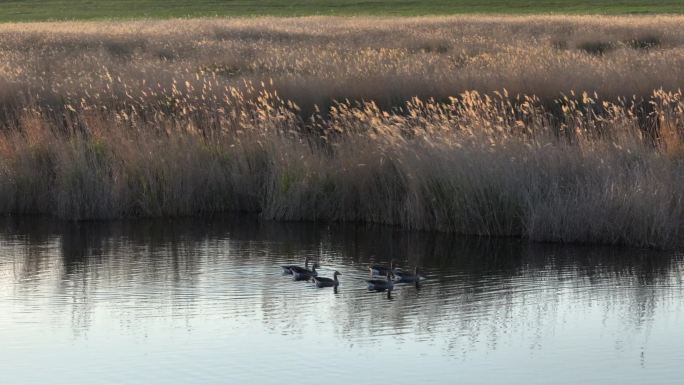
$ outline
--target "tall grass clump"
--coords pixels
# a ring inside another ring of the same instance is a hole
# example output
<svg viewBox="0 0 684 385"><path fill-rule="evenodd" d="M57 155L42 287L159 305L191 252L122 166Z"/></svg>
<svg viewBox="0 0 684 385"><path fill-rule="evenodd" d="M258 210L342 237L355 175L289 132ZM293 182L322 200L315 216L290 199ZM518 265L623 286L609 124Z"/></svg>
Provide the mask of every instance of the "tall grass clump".
<svg viewBox="0 0 684 385"><path fill-rule="evenodd" d="M419 230L436 230L463 234L520 237L538 241L600 243L662 248L682 248L684 227L684 65L684 33L667 27L682 21L679 17L649 18L458 18L420 19L337 19L339 26L319 18L278 21L271 19L112 23L105 35L101 23L63 23L0 26L0 50L8 60L0 64L0 214L48 214L71 220L228 214L239 211L258 213L266 219L379 223ZM612 48L598 55L580 48L581 43L601 40ZM489 28L494 24L508 32L500 34ZM593 28L603 29L597 40Z"/></svg>
<svg viewBox="0 0 684 385"><path fill-rule="evenodd" d="M681 242L684 219L684 100L681 93L655 92L650 101L654 107L654 126L650 133L641 129L634 105L623 100L618 104L599 102L586 94L558 99L562 115L550 114L537 98L468 92L444 102L414 99L399 109L387 111L372 103L339 103L326 112L304 120L298 115L297 106L266 90L229 90L229 96L214 110L177 104L174 114L144 111L125 105L126 111L99 111L93 107L68 108L58 115L37 108L25 112L14 127L5 128L1 136L0 211L6 213L47 213L70 219L92 219L140 216L216 215L230 211L259 212L265 218L281 220L311 220L369 222L466 234L524 237L540 241L591 242L673 248Z"/></svg>

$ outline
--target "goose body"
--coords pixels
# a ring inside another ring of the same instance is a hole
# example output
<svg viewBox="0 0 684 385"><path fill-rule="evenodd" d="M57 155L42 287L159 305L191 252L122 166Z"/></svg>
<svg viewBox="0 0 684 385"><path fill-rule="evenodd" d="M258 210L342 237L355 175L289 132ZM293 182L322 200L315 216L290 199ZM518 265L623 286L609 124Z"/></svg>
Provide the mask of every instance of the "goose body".
<svg viewBox="0 0 684 385"><path fill-rule="evenodd" d="M320 277L314 276L313 279L315 282L316 286L320 288L327 287L336 287L340 284L339 283L337 276L341 275L338 271L334 271L333 278Z"/></svg>
<svg viewBox="0 0 684 385"><path fill-rule="evenodd" d="M415 267L412 273L399 271L395 273L395 277L396 277L395 281L397 282L406 283L417 283L425 278L421 276L420 277L418 267Z"/></svg>
<svg viewBox="0 0 684 385"><path fill-rule="evenodd" d="M311 270L297 266L291 268L290 270L292 273L294 280L300 281L301 280L310 280L318 275L316 269L316 268L320 266L316 263L314 263Z"/></svg>
<svg viewBox="0 0 684 385"><path fill-rule="evenodd" d="M292 270L293 268L298 269L307 269L308 271L308 267L309 257L305 257L305 261L304 268L301 267L296 265L282 265L281 267L283 270L283 274L289 275L293 274Z"/></svg>
<svg viewBox="0 0 684 385"><path fill-rule="evenodd" d="M381 291L392 290L394 286L392 279L392 272L387 272L386 276L386 280L380 279L372 279L366 281L368 285L368 290Z"/></svg>
<svg viewBox="0 0 684 385"><path fill-rule="evenodd" d="M398 270L395 266L395 261L391 259L389 267L382 265L370 265L369 268L371 276L386 276L388 272L389 273L393 273L397 270Z"/></svg>

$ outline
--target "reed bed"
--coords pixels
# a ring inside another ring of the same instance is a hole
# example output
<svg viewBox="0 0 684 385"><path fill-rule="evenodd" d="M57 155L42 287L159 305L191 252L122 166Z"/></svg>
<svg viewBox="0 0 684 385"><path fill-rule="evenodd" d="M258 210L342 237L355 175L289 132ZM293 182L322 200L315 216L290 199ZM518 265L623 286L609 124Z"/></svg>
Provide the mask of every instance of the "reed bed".
<svg viewBox="0 0 684 385"><path fill-rule="evenodd" d="M390 224L406 228L482 235L523 237L531 240L617 244L662 248L682 248L684 226L684 72L684 17L523 17L218 19L142 22L0 24L0 146L0 212L7 214L49 214L73 220L150 216L227 215L234 211L257 212L267 219L342 221Z"/></svg>

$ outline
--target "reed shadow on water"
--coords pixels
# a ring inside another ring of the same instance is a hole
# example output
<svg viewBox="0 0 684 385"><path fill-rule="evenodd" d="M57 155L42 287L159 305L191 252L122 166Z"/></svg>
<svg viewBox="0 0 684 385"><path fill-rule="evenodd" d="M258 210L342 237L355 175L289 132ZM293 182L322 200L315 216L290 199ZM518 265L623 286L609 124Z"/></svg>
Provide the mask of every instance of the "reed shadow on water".
<svg viewBox="0 0 684 385"><path fill-rule="evenodd" d="M648 364L662 353L662 333L670 326L668 313L677 315L681 285L682 255L627 248L536 244L516 239L469 238L434 232L413 232L385 226L269 222L251 216L228 219L160 219L99 222L67 222L37 217L4 218L0 223L0 286L7 295L0 296L0 304L6 305L0 323L12 318L17 325L12 335L4 334L5 352L20 354L27 344L49 349L64 338L69 341L72 355L88 354L89 375L109 375L111 355L131 341L138 349L126 349L125 354L140 361L143 368L171 358L164 352L184 349L199 358L193 365L214 368L209 381L234 377L267 378L294 363L339 360L358 370L381 360L372 355L379 349L392 356L402 356L405 349L420 364L427 364L415 351L427 352L431 365L452 369L457 364L460 376L471 376L472 361L492 364L492 355L515 357L550 352L542 365L556 368L590 354L636 356L639 346L646 346ZM380 293L366 291L369 264L388 264L393 258L404 271L418 265L426 279L419 286L397 283L393 290ZM284 263L299 263L307 256L320 262L323 277L340 270L342 279L337 289L319 289L311 282L296 282L280 274ZM41 377L15 369L13 355L8 355L3 372L9 378ZM43 317L51 317L51 338L30 339ZM619 357L616 363L601 367L616 376L618 371L634 370L633 361ZM235 371L235 362L246 365L271 353L268 367ZM515 371L519 361L507 359L494 365L524 378L526 372ZM75 368L68 361L59 365L72 379ZM219 350L229 366L211 360ZM174 374L175 381L188 378L188 372ZM615 345L615 332L626 343ZM565 343L560 357L556 345ZM333 375L341 381L347 372ZM97 342L97 352L87 350ZM643 374L629 374L643 381ZM539 365L533 358L526 365Z"/></svg>

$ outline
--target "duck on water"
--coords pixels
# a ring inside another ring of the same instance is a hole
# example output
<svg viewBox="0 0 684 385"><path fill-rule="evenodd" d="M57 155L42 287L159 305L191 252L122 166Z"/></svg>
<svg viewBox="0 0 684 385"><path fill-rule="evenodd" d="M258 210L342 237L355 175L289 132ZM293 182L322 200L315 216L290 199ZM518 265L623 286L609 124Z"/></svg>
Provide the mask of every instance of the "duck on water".
<svg viewBox="0 0 684 385"><path fill-rule="evenodd" d="M283 271L283 274L287 275L291 275L293 274L292 270L293 268L300 269L304 269L308 270L308 264L310 260L311 259L307 256L305 259L304 268L301 267L296 265L282 265L281 267Z"/></svg>
<svg viewBox="0 0 684 385"><path fill-rule="evenodd" d="M337 271L335 271L333 275L333 278L320 277L314 276L313 279L315 283L318 288L329 287L333 287L337 288L338 284L339 286L338 276L342 274Z"/></svg>
<svg viewBox="0 0 684 385"><path fill-rule="evenodd" d="M416 283L416 284L425 279L424 277L419 275L419 268L416 266L412 272L400 271L395 272L395 282L402 283Z"/></svg>
<svg viewBox="0 0 684 385"><path fill-rule="evenodd" d="M306 281L310 280L314 277L317 277L318 273L317 274L316 268L320 267L319 263L314 263L311 270L297 266L292 267L290 270L292 273L294 280L301 281L307 280Z"/></svg>
<svg viewBox="0 0 684 385"><path fill-rule="evenodd" d="M390 263L389 267L382 265L377 264L369 266L369 269L371 277L374 276L386 276L388 272L393 273L394 273L399 270L395 265L395 261L393 258L390 262Z"/></svg>
<svg viewBox="0 0 684 385"><path fill-rule="evenodd" d="M394 288L394 284L392 278L393 275L391 271L386 272L386 280L380 279L376 279L366 280L368 286L368 290L377 291L383 291L387 290L390 291Z"/></svg>

